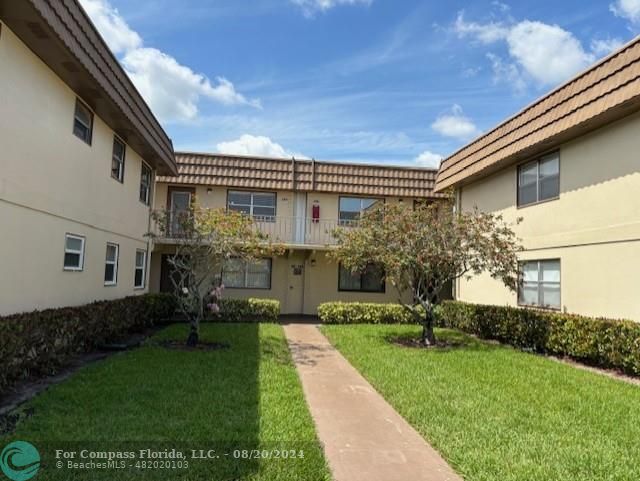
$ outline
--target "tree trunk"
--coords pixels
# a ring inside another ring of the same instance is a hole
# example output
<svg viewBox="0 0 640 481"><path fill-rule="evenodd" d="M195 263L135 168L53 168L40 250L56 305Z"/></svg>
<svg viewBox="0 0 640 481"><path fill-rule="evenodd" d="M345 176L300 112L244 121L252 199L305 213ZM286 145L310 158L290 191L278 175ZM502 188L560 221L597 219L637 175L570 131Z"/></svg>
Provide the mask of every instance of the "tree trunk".
<svg viewBox="0 0 640 481"><path fill-rule="evenodd" d="M190 347L194 347L198 344L199 340L199 322L197 318L195 319L192 318L190 325L190 330L188 338L186 344Z"/></svg>
<svg viewBox="0 0 640 481"><path fill-rule="evenodd" d="M196 291L197 301L197 305L195 311L191 313L190 320L190 330L189 335L187 341L187 346L192 347L196 346L199 341L199 326L201 321L204 317L204 299L202 295L200 295L199 291Z"/></svg>
<svg viewBox="0 0 640 481"><path fill-rule="evenodd" d="M429 307L425 309L425 316L423 321L422 342L427 346L436 346L436 339L434 331L434 317L433 310L430 304Z"/></svg>

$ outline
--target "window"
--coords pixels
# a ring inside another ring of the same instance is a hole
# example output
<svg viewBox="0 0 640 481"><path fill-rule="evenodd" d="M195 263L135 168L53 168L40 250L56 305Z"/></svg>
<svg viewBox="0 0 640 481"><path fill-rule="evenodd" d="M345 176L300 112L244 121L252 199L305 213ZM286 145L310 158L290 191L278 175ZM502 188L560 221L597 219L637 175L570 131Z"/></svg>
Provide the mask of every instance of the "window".
<svg viewBox="0 0 640 481"><path fill-rule="evenodd" d="M530 162L519 167L518 172L518 206L528 205L559 197L559 156L557 152L535 161Z"/></svg>
<svg viewBox="0 0 640 481"><path fill-rule="evenodd" d="M272 261L270 258L260 259L253 262L248 262L244 260L235 258L230 260L225 264L222 275L222 281L225 287L232 288L267 289L271 289L271 279Z"/></svg>
<svg viewBox="0 0 640 481"><path fill-rule="evenodd" d="M90 109L79 100L76 98L73 132L76 136L88 144L91 145L92 138L93 114Z"/></svg>
<svg viewBox="0 0 640 481"><path fill-rule="evenodd" d="M117 273L118 263L119 245L111 243L107 243L106 250L104 282L105 285L117 285Z"/></svg>
<svg viewBox="0 0 640 481"><path fill-rule="evenodd" d="M122 183L124 179L124 174L125 152L126 148L124 143L114 136L112 158L111 173L112 177Z"/></svg>
<svg viewBox="0 0 640 481"><path fill-rule="evenodd" d="M228 191L228 209L244 213L252 216L258 220L269 222L274 222L276 214L276 193L259 192L237 191Z"/></svg>
<svg viewBox="0 0 640 481"><path fill-rule="evenodd" d="M146 205L150 205L150 201L152 180L152 169L142 162L141 178L140 181L140 201Z"/></svg>
<svg viewBox="0 0 640 481"><path fill-rule="evenodd" d="M66 234L65 237L64 264L64 270L73 271L82 271L84 258L85 239L84 237L71 234Z"/></svg>
<svg viewBox="0 0 640 481"><path fill-rule="evenodd" d="M135 263L134 288L145 288L146 266L146 260L147 252L144 250L138 249L136 250Z"/></svg>
<svg viewBox="0 0 640 481"><path fill-rule="evenodd" d="M560 259L552 260L527 261L520 264L522 284L519 286L518 301L519 305L556 309L560 309L561 305L560 300Z"/></svg>
<svg viewBox="0 0 640 481"><path fill-rule="evenodd" d="M381 292L385 292L384 272L380 267L372 264L368 265L361 273L352 273L340 264L339 269L339 291Z"/></svg>
<svg viewBox="0 0 640 481"><path fill-rule="evenodd" d="M339 224L348 226L356 223L361 218L362 214L383 200L371 198L340 197L339 204Z"/></svg>

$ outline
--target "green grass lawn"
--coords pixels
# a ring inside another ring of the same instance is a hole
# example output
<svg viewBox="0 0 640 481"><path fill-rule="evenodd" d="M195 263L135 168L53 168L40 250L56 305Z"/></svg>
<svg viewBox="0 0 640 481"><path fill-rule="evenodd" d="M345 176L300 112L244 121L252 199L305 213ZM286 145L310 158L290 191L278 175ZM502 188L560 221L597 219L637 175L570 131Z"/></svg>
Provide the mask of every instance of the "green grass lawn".
<svg viewBox="0 0 640 481"><path fill-rule="evenodd" d="M441 338L463 340L464 346L449 349L429 350L396 346L388 340L400 336L417 336L421 329L416 326L388 326L357 325L353 326L323 326L322 330L342 353L381 393L445 458L468 481L592 481L621 480L636 481L640 479L640 388L537 356L517 351L511 348L482 342L453 331L436 331Z"/></svg>
<svg viewBox="0 0 640 481"><path fill-rule="evenodd" d="M41 451L43 466L35 479L84 479L93 481L97 479L175 479L217 481L230 479L247 480L324 480L330 477L280 325L263 324L205 324L201 330L201 340L229 343L230 349L204 352L188 352L149 345L83 368L67 381L52 387L29 402L24 408L33 408L33 416L22 421L12 434L0 438L0 448L13 439L29 441ZM160 450L174 448L191 453L191 449L217 450L218 459L198 460L189 459L189 469L141 469L73 471L56 469L52 449L108 451L137 451L145 448ZM236 450L281 449L303 451L304 458L284 459L234 460L232 451ZM157 334L154 339L186 339L186 326L173 325Z"/></svg>

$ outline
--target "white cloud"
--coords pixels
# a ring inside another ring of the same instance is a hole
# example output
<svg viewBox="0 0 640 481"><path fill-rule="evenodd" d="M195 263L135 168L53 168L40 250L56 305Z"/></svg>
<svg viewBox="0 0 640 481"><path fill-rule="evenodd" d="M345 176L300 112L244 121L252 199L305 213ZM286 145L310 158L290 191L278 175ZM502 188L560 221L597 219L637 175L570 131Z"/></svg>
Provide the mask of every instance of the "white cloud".
<svg viewBox="0 0 640 481"><path fill-rule="evenodd" d="M592 40L591 45L591 50L596 56L601 57L608 55L612 52L617 50L622 47L624 43L621 39L617 38L609 38L605 39L596 39Z"/></svg>
<svg viewBox="0 0 640 481"><path fill-rule="evenodd" d="M289 0L294 4L300 7L305 15L306 16L312 16L318 12L324 12L339 5L355 5L359 4L369 6L372 2L372 0Z"/></svg>
<svg viewBox="0 0 640 481"><path fill-rule="evenodd" d="M614 3L610 4L610 9L616 16L627 19L634 23L640 23L640 0L616 0Z"/></svg>
<svg viewBox="0 0 640 481"><path fill-rule="evenodd" d="M419 166L431 168L439 168L440 163L442 159L442 156L427 150L420 154L415 160L415 161Z"/></svg>
<svg viewBox="0 0 640 481"><path fill-rule="evenodd" d="M294 154L285 149L284 147L265 136L256 136L248 134L244 134L237 139L232 141L222 142L218 143L216 147L218 152L228 154L255 156L278 157L282 158L295 156L302 159L304 156Z"/></svg>
<svg viewBox="0 0 640 481"><path fill-rule="evenodd" d="M242 104L251 105L257 107L261 105L256 101L250 101L235 91L233 84L224 78L218 78L215 85L205 76L193 72L190 68L180 64L172 57L156 49L150 48L139 48L128 52L123 58L122 62L129 75L143 96L152 107L154 113L163 119L172 120L187 120L194 119L198 113L198 102L202 96L225 105Z"/></svg>
<svg viewBox="0 0 640 481"><path fill-rule="evenodd" d="M526 89L526 82L517 66L511 62L505 61L498 56L488 52L487 57L491 62L495 83L501 83L503 82L510 86L515 92L520 93L524 92Z"/></svg>
<svg viewBox="0 0 640 481"><path fill-rule="evenodd" d="M199 111L198 107L201 99L205 98L224 105L246 105L261 109L260 100L250 100L236 91L233 84L223 77L218 77L215 82L181 64L173 57L157 49L144 47L142 39L138 33L131 29L115 8L111 6L107 0L80 0L83 6L113 52L119 55L124 68L157 117L165 122L194 120L197 116Z"/></svg>
<svg viewBox="0 0 640 481"><path fill-rule="evenodd" d="M454 30L458 35L460 37L470 36L474 37L481 42L487 44L495 42L506 38L509 32L509 28L500 22L492 22L485 24L481 24L473 22L467 22L464 18L464 12L460 12L458 15L454 24Z"/></svg>
<svg viewBox="0 0 640 481"><path fill-rule="evenodd" d="M137 32L131 29L120 15L117 9L113 8L106 2L102 0L81 0L81 4L89 16L112 51L116 54L118 54L138 48L142 46L142 39Z"/></svg>
<svg viewBox="0 0 640 481"><path fill-rule="evenodd" d="M542 85L552 85L562 82L581 70L585 68L595 60L593 54L586 52L579 41L569 32L556 25L550 25L539 22L523 21L514 26L507 37L510 55L535 79Z"/></svg>
<svg viewBox="0 0 640 481"><path fill-rule="evenodd" d="M510 7L508 4L501 2L497 0L495 0L491 2L491 3L493 7L502 12L506 12L510 11Z"/></svg>
<svg viewBox="0 0 640 481"><path fill-rule="evenodd" d="M471 119L465 116L460 106L455 103L452 107L451 112L440 116L431 125L432 129L443 136L455 138L461 140L468 140L479 133L478 129Z"/></svg>
<svg viewBox="0 0 640 481"><path fill-rule="evenodd" d="M462 75L465 78L471 78L475 77L482 71L482 67L478 66L476 67L469 67L463 70Z"/></svg>
<svg viewBox="0 0 640 481"><path fill-rule="evenodd" d="M585 50L579 40L571 33L556 25L550 25L542 22L526 20L508 25L501 22L492 22L484 24L466 21L461 12L456 19L453 28L460 38L471 37L485 44L492 44L498 42L505 42L512 62L496 63L497 55L490 58L494 68L499 77L517 79L516 90L521 89L526 76L543 86L556 85L585 68L595 60L595 54Z"/></svg>

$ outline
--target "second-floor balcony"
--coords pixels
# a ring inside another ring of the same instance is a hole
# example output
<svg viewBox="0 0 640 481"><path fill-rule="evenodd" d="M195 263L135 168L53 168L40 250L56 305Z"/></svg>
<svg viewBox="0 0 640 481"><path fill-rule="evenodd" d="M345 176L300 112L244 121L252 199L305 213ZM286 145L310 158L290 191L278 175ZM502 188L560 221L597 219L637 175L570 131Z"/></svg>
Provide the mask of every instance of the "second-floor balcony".
<svg viewBox="0 0 640 481"><path fill-rule="evenodd" d="M285 244L315 246L328 246L336 244L336 240L333 234L336 228L354 225L354 221L341 221L337 219L314 219L307 217L255 217L256 227L273 241Z"/></svg>
<svg viewBox="0 0 640 481"><path fill-rule="evenodd" d="M337 243L333 233L337 227L353 227L357 225L357 220L331 219L317 219L305 217L257 216L253 216L255 228L267 236L270 241L290 246L303 246L317 248L329 247ZM157 232L156 243L171 243L179 241L183 237L179 222L170 222L168 232L161 235Z"/></svg>

